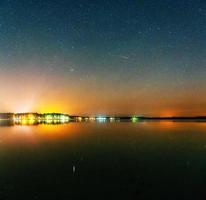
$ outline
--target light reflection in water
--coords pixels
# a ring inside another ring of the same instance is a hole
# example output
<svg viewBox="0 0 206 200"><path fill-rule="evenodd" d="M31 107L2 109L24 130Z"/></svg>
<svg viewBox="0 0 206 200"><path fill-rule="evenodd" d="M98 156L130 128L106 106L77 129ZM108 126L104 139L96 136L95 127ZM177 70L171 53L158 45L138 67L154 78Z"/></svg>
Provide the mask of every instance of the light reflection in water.
<svg viewBox="0 0 206 200"><path fill-rule="evenodd" d="M189 189L192 190L198 183L197 176L201 181L204 174L205 164L204 160L206 148L206 123L186 122L159 122L143 121L145 122L133 123L129 122L125 123L86 123L48 124L40 124L37 126L4 126L0 127L0 142L1 182L3 177L7 184L7 176L11 173L11 179L18 190L20 186L26 188L28 183L35 188L35 195L37 185L33 181L38 174L41 181L37 181L40 191L48 184L48 180L52 185L58 182L54 188L59 187L61 192L66 182L61 180L75 180L66 185L65 192L78 182L86 180L100 180L104 177L101 172L105 171L106 177L103 184L107 185L111 181L116 180L111 184L115 187L121 182L121 187L117 188L124 188L126 179L129 181L125 184L131 185L131 177L142 177L156 187L157 179L161 183L164 189L165 184L169 184L169 191L179 183L180 177L184 176L184 180L177 186L177 189L182 188L188 179L188 170L190 170L192 178L190 183L194 183ZM81 190L81 183L75 191ZM159 187L159 184L154 190L154 195ZM177 180L174 185L173 179ZM74 175L72 169L76 170ZM136 182L134 182L134 189L136 186ZM88 190L92 188L89 184ZM116 177L121 177L117 181ZM49 193L51 186L49 183ZM97 182L94 181L94 187ZM145 191L148 191L146 185ZM189 188L185 187L185 191Z"/></svg>
<svg viewBox="0 0 206 200"><path fill-rule="evenodd" d="M125 136L130 137L137 137L143 134L147 134L155 136L160 135L170 135L174 133L187 134L194 132L202 132L206 133L206 123L190 122L171 122L167 121L157 122L146 122L132 123L130 122L124 123L74 123L76 122L62 124L64 123L56 121L49 121L49 123L39 124L32 124L31 122L19 125L14 124L0 125L0 142L10 142L14 143L18 141L19 142L26 142L37 143L43 140L54 140L64 138L86 137L89 135L93 134L93 136L97 135L98 137L101 135L108 137L107 133L110 132L110 137L117 137L126 139Z"/></svg>

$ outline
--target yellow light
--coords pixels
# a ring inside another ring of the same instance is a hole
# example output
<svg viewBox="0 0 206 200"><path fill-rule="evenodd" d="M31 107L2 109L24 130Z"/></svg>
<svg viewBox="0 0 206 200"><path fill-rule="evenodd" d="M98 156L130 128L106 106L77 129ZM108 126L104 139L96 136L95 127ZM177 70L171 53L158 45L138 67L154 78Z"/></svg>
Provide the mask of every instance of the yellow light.
<svg viewBox="0 0 206 200"><path fill-rule="evenodd" d="M82 121L82 117L78 117L78 121L82 122L80 121Z"/></svg>
<svg viewBox="0 0 206 200"><path fill-rule="evenodd" d="M54 123L55 124L59 123L59 120L55 120L53 121Z"/></svg>
<svg viewBox="0 0 206 200"><path fill-rule="evenodd" d="M110 117L110 121L115 121L115 118L114 117Z"/></svg>
<svg viewBox="0 0 206 200"><path fill-rule="evenodd" d="M29 120L35 120L35 116L33 114L29 114L28 117Z"/></svg>
<svg viewBox="0 0 206 200"><path fill-rule="evenodd" d="M28 123L31 124L35 124L35 119L29 119Z"/></svg>
<svg viewBox="0 0 206 200"><path fill-rule="evenodd" d="M21 122L21 124L25 125L26 123L27 125L27 120L26 119L22 119Z"/></svg>
<svg viewBox="0 0 206 200"><path fill-rule="evenodd" d="M46 123L48 124L52 124L50 123L54 122L50 119L46 119Z"/></svg>
<svg viewBox="0 0 206 200"><path fill-rule="evenodd" d="M94 121L95 121L95 117L90 117L89 120Z"/></svg>

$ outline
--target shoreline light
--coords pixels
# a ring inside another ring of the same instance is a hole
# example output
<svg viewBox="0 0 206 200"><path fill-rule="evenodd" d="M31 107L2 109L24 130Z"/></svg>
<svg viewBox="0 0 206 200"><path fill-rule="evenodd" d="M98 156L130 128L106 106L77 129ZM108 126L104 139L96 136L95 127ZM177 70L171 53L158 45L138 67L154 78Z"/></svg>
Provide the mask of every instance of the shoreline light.
<svg viewBox="0 0 206 200"><path fill-rule="evenodd" d="M131 120L133 121L131 122L135 122L134 123L139 121L139 117L135 116L133 116Z"/></svg>
<svg viewBox="0 0 206 200"><path fill-rule="evenodd" d="M107 118L103 116L100 116L95 119L99 122L106 122Z"/></svg>

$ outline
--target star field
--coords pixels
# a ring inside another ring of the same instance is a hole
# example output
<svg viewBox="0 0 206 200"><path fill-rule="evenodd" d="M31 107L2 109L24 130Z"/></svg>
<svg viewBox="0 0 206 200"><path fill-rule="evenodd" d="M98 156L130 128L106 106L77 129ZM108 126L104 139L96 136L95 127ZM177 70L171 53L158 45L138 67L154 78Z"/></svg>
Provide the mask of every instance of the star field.
<svg viewBox="0 0 206 200"><path fill-rule="evenodd" d="M87 0L70 0L66 1L32 0L1 0L0 5L0 98L1 111L55 111L79 114L129 114L166 115L201 115L206 114L206 97L205 92L206 78L206 3L202 0L160 0L154 1L138 0L95 1Z"/></svg>

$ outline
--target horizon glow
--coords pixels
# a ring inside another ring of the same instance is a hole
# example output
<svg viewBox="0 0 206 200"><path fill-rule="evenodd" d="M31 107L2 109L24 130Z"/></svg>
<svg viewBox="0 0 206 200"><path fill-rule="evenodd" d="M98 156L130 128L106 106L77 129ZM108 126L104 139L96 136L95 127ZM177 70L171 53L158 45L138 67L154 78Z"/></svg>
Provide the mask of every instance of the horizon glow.
<svg viewBox="0 0 206 200"><path fill-rule="evenodd" d="M4 1L0 7L2 11L0 22L0 112L38 112L42 113L53 112L92 116L100 114L105 115L140 115L155 116L206 115L206 58L206 25L206 3L202 1L182 1L158 0L153 4L146 1L115 1L99 2L78 0L74 1L43 1L37 0L19 1Z"/></svg>

